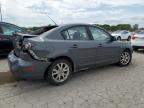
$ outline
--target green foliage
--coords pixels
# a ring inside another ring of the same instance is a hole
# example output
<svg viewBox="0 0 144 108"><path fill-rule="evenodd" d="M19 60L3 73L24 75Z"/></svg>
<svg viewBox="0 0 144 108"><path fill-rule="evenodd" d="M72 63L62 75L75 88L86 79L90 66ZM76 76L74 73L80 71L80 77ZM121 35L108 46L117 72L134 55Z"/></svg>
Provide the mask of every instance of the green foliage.
<svg viewBox="0 0 144 108"><path fill-rule="evenodd" d="M118 30L123 30L134 31L138 30L138 24L136 24L132 26L129 24L125 24L111 25L106 24L102 25L96 24L98 26L108 31L113 31L111 32Z"/></svg>
<svg viewBox="0 0 144 108"><path fill-rule="evenodd" d="M133 26L129 24L123 24L113 25L103 24L105 25L94 24L108 31L112 31L111 32L118 30L122 30L135 31L139 29L138 24L133 25ZM40 28L41 27L30 27L28 28L24 28L29 31L34 31ZM142 27L142 29L143 29L143 28Z"/></svg>
<svg viewBox="0 0 144 108"><path fill-rule="evenodd" d="M134 31L138 30L138 24L134 24L136 25L133 25L133 30L136 30Z"/></svg>

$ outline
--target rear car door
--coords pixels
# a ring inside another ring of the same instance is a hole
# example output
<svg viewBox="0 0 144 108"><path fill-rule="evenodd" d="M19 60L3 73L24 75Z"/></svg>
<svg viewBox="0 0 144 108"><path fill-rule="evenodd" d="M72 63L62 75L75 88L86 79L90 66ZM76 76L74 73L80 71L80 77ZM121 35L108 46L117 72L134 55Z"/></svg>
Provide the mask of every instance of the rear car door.
<svg viewBox="0 0 144 108"><path fill-rule="evenodd" d="M95 60L96 64L106 64L113 63L119 60L120 54L120 49L121 49L117 41L112 41L112 39L111 35L102 29L99 28L94 26L90 26L89 29L95 43L96 52L96 56Z"/></svg>
<svg viewBox="0 0 144 108"><path fill-rule="evenodd" d="M63 34L66 40L67 47L69 47L69 55L71 56L75 63L77 69L86 68L87 66L94 65L95 63L95 46L91 39L90 39L89 35L85 26L74 26L76 27L72 27L64 31Z"/></svg>

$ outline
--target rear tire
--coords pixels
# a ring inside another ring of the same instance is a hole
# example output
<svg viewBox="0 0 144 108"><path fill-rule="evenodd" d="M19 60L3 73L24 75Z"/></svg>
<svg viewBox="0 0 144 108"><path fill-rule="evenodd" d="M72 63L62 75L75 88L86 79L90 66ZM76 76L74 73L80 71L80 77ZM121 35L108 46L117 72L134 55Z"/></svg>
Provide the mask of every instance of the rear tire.
<svg viewBox="0 0 144 108"><path fill-rule="evenodd" d="M72 66L70 62L64 59L59 59L55 61L52 63L52 64L49 68L47 72L45 77L48 82L52 85L58 85L56 86L61 85L67 82L71 75L72 71Z"/></svg>
<svg viewBox="0 0 144 108"><path fill-rule="evenodd" d="M132 55L130 51L126 50L121 53L119 63L118 61L119 66L124 67L124 66L128 66L130 64L132 57Z"/></svg>

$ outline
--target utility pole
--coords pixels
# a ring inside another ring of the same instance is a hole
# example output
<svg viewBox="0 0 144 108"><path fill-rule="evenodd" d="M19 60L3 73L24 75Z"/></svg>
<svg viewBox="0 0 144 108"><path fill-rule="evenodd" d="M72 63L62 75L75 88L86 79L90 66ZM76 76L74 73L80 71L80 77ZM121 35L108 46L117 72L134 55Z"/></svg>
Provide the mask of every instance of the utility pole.
<svg viewBox="0 0 144 108"><path fill-rule="evenodd" d="M0 17L2 23L2 5L0 0Z"/></svg>

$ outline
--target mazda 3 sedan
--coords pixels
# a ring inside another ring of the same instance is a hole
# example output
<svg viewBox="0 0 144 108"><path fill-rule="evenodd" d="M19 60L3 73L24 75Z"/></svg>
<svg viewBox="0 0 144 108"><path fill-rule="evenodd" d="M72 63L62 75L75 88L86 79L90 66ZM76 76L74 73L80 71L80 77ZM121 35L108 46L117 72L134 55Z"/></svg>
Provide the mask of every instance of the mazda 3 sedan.
<svg viewBox="0 0 144 108"><path fill-rule="evenodd" d="M76 72L81 70L105 65L114 64L118 64L121 66L127 66L131 62L132 56L132 48L130 42L126 42L116 41L116 39L103 29L93 25L85 24L66 24L68 25L63 25L52 29L38 36L33 35L17 34L13 43L14 45L14 50L9 54L8 58L9 64L11 71L15 77L23 78L28 79L40 79L44 78L45 79L51 84L56 85L60 85L66 82L70 77L73 72Z"/></svg>

